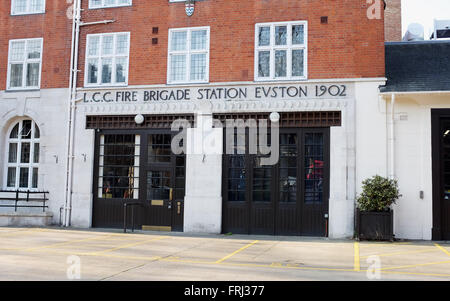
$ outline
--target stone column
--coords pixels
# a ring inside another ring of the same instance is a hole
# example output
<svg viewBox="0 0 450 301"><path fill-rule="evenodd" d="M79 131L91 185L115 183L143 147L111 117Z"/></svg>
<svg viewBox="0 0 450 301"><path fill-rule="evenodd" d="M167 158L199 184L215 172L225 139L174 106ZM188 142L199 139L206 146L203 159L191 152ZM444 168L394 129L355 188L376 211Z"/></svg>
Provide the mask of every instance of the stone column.
<svg viewBox="0 0 450 301"><path fill-rule="evenodd" d="M197 124L195 128L188 129L187 135L186 176L186 189L184 213L184 232L203 233L221 233L222 219L222 164L223 142L223 129L219 128L213 128L213 123L212 114L209 110L197 112L196 119Z"/></svg>

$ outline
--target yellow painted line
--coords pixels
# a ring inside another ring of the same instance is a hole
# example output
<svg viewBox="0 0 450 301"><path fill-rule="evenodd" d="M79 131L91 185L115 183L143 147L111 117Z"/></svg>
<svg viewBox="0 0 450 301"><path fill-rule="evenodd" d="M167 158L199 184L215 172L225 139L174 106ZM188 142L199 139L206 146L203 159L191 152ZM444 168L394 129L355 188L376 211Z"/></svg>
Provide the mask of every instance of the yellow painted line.
<svg viewBox="0 0 450 301"><path fill-rule="evenodd" d="M89 254L95 255L102 254L110 252L135 246L140 245L153 241L155 241L168 238L169 237L156 237L158 238L153 238L151 239L133 243L127 244L112 248L96 252L88 253Z"/></svg>
<svg viewBox="0 0 450 301"><path fill-rule="evenodd" d="M421 273L409 272L405 272L387 271L381 271L382 273L391 274L399 274L408 275L425 276L443 277L450 277L450 274L445 274L427 273Z"/></svg>
<svg viewBox="0 0 450 301"><path fill-rule="evenodd" d="M408 251L401 252L399 252L380 254L375 254L359 257L362 259L367 258L371 256L387 257L389 256L402 255L411 254L422 253L437 252L437 250L435 249L428 249L424 250Z"/></svg>
<svg viewBox="0 0 450 301"><path fill-rule="evenodd" d="M102 239L106 237L110 237L112 235L99 235L101 236L97 236L83 239L71 240L63 242L53 244L49 245L42 246L31 248L23 249L26 251L33 251L41 249L52 248L67 245L73 244L74 243L88 241L93 240L97 240Z"/></svg>
<svg viewBox="0 0 450 301"><path fill-rule="evenodd" d="M223 258L216 261L215 263L221 263L226 260L237 254L242 251L259 242L260 241L256 240L251 243L250 243L243 247L224 257Z"/></svg>
<svg viewBox="0 0 450 301"><path fill-rule="evenodd" d="M360 263L360 255L359 242L354 242L354 271L359 271L361 270Z"/></svg>
<svg viewBox="0 0 450 301"><path fill-rule="evenodd" d="M450 252L448 251L437 243L433 244L440 250L449 256L450 256Z"/></svg>
<svg viewBox="0 0 450 301"><path fill-rule="evenodd" d="M421 266L425 266L434 265L450 263L450 260L448 261L434 262L418 264L410 265L398 266L383 268L381 268L382 272L384 270L403 269L417 267Z"/></svg>

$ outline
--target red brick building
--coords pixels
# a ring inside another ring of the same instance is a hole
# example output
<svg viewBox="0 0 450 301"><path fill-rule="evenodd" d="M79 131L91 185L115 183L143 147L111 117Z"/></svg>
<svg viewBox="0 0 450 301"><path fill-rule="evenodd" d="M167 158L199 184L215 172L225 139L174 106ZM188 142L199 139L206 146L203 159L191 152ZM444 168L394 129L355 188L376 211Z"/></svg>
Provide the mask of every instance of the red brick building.
<svg viewBox="0 0 450 301"><path fill-rule="evenodd" d="M145 208L138 211L137 224L142 227L194 232L222 232L309 235L340 237L352 235L355 193L363 174L359 174L355 166L360 158L354 148L370 139L358 129L367 127L363 117L377 107L378 87L385 82L384 46L385 29L382 3L368 4L366 0L315 1L291 0L215 0L193 1L163 0L75 0L71 3L54 0L11 0L0 3L1 40L0 77L1 151L5 154L0 181L5 189L49 190L51 197L46 218L56 222L61 211L63 223L84 227L119 227L123 225L123 204L137 201ZM208 132L219 142L226 133L211 126L211 120L266 118L272 113L279 113L281 162L266 168L253 164L253 154L232 154L194 152L181 156L168 151L171 139L170 122L180 117L196 121L197 129L188 130L187 148L204 143L199 137ZM25 139L22 132L28 125L35 129ZM383 137L373 137L364 148L377 143ZM77 87L69 87L71 77L76 78ZM71 75L70 67L75 61L77 72ZM73 9L75 13L74 24L69 17ZM297 159L286 165L291 155ZM374 169L382 163L373 161Z"/></svg>

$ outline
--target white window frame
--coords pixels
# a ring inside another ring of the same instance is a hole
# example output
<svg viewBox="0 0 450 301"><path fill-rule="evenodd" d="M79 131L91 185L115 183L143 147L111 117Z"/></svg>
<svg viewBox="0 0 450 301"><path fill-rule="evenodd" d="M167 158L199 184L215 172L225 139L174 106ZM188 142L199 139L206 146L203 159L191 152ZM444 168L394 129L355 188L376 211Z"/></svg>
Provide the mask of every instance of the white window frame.
<svg viewBox="0 0 450 301"><path fill-rule="evenodd" d="M27 90L40 89L42 73L42 68L43 46L43 38L33 38L29 39L19 39L9 40L8 56L7 79L7 90L13 91L16 90ZM40 65L39 68L39 78L37 86L26 86L26 76L28 67L27 63L37 63L38 61ZM19 64L23 64L22 85L21 87L10 87L11 65L14 64ZM25 42L24 57L22 61L11 61L11 47L14 42ZM41 44L40 59L28 59L27 46L29 41L33 41L36 40L40 40Z"/></svg>
<svg viewBox="0 0 450 301"><path fill-rule="evenodd" d="M113 33L89 34L86 37L85 61L84 84L85 87L116 86L127 86L129 78L129 62L130 54L131 36L130 32L115 32ZM126 78L125 82L116 83L116 65L115 63L117 58L123 58L126 56L127 60L126 67ZM112 68L111 83L102 83L102 69L101 63L103 58L112 58ZM88 65L89 59L98 59L98 78L97 83L88 83ZM121 54L117 55L116 53L117 35L123 35L128 34L128 47L126 55ZM104 36L113 36L113 49L114 53L111 55L102 55L102 42ZM95 37L100 36L98 53L100 54L96 55L89 56L89 37Z"/></svg>
<svg viewBox="0 0 450 301"><path fill-rule="evenodd" d="M31 0L27 0L26 7L27 7L25 12L21 12L17 13L14 11L14 4L16 0L11 0L11 15L23 15L36 14L40 14L45 13L46 1L47 0L40 0L43 2L42 9L41 11L30 11L31 7Z"/></svg>
<svg viewBox="0 0 450 301"><path fill-rule="evenodd" d="M254 81L278 81L301 80L308 80L308 21L289 21L287 22L279 22L259 23L255 24L255 41L254 64ZM287 50L287 56L286 61L287 65L287 77L275 77L275 50ZM304 76L292 76L292 50L301 50L304 49ZM259 77L258 62L258 55L259 51L270 51L270 77ZM292 45L292 25L304 25L304 45ZM275 26L287 26L287 45L275 45ZM259 27L270 27L270 46L259 46Z"/></svg>
<svg viewBox="0 0 450 301"><path fill-rule="evenodd" d="M22 119L13 123L8 132L6 138L5 164L4 177L4 184L5 190L12 190L10 191L21 190L38 191L40 183L39 178L39 169L41 152L42 148L40 142L40 138L35 138L35 127L39 127L34 120L28 119ZM26 142L30 143L30 163L20 163L21 157L21 143ZM25 120L29 120L32 122L31 127L31 139L22 139L20 135L22 129L23 121L27 121ZM19 187L20 181L20 168L29 168L28 179L28 187ZM11 143L17 143L17 162L13 163L9 163L9 148ZM14 187L8 187L8 168L16 168L15 185ZM38 180L37 187L32 188L32 183L33 169L38 167ZM36 143L39 143L39 162L35 163L34 160L34 149ZM19 124L18 138L10 138L11 133L17 124Z"/></svg>
<svg viewBox="0 0 450 301"><path fill-rule="evenodd" d="M168 41L167 72L167 84L185 84L208 83L209 81L210 53L210 26L203 26L201 27L170 28L169 31ZM172 81L170 72L171 68L171 55L176 54L185 54L187 58L186 61L186 80L178 81ZM204 80L190 80L191 54L202 54L206 54L206 74ZM198 31L201 30L207 30L206 39L206 50L191 50L191 35L192 31ZM187 49L180 51L172 51L171 48L172 34L175 32L182 32L187 31Z"/></svg>
<svg viewBox="0 0 450 301"><path fill-rule="evenodd" d="M123 7L132 6L132 0L128 0L128 3L122 4L118 4L118 0L115 0L117 4L111 4L107 5L106 2L106 0L101 0L101 4L99 5L94 5L92 0L89 0L89 9L97 9L106 8L119 7Z"/></svg>

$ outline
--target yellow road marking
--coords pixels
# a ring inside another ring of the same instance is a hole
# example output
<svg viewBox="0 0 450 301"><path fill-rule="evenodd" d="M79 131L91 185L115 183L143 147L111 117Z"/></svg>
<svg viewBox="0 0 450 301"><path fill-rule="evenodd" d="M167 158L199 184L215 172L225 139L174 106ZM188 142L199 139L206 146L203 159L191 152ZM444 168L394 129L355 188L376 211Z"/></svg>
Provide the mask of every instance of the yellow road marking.
<svg viewBox="0 0 450 301"><path fill-rule="evenodd" d="M371 256L387 257L389 256L402 255L409 254L422 253L433 252L437 252L437 250L435 249L425 249L427 250L409 251L399 252L380 254L375 254L364 256L359 257L362 258L367 258Z"/></svg>
<svg viewBox="0 0 450 301"><path fill-rule="evenodd" d="M31 248L23 249L26 251L34 251L40 249L52 248L60 246L67 245L79 242L102 239L106 237L110 237L112 235L99 235L101 236L97 236L83 239L71 240L63 242L53 244L49 245L42 246Z"/></svg>
<svg viewBox="0 0 450 301"><path fill-rule="evenodd" d="M360 257L359 242L354 242L354 271L359 271L361 270L360 265Z"/></svg>
<svg viewBox="0 0 450 301"><path fill-rule="evenodd" d="M147 243L151 241L154 241L164 239L169 237L156 237L158 238L153 238L151 239L138 242L134 243L127 244L112 248L96 252L88 253L95 255L102 254L115 251L118 250L135 246Z"/></svg>
<svg viewBox="0 0 450 301"><path fill-rule="evenodd" d="M434 245L443 252L449 256L450 256L450 252L448 251L437 243L434 244Z"/></svg>
<svg viewBox="0 0 450 301"><path fill-rule="evenodd" d="M242 251L259 242L260 241L256 240L251 243L250 243L243 247L224 257L223 258L216 261L215 263L221 263L226 260L237 254Z"/></svg>
<svg viewBox="0 0 450 301"><path fill-rule="evenodd" d="M381 271L382 273L391 274L399 274L410 275L423 276L427 276L444 277L450 277L450 274L445 274L427 273L421 273L409 272L405 272L387 271Z"/></svg>
<svg viewBox="0 0 450 301"><path fill-rule="evenodd" d="M448 261L434 262L418 264L410 265L398 266L383 268L381 268L381 270L385 270L402 269L415 267L424 266L432 265L443 264L450 263L450 260Z"/></svg>

